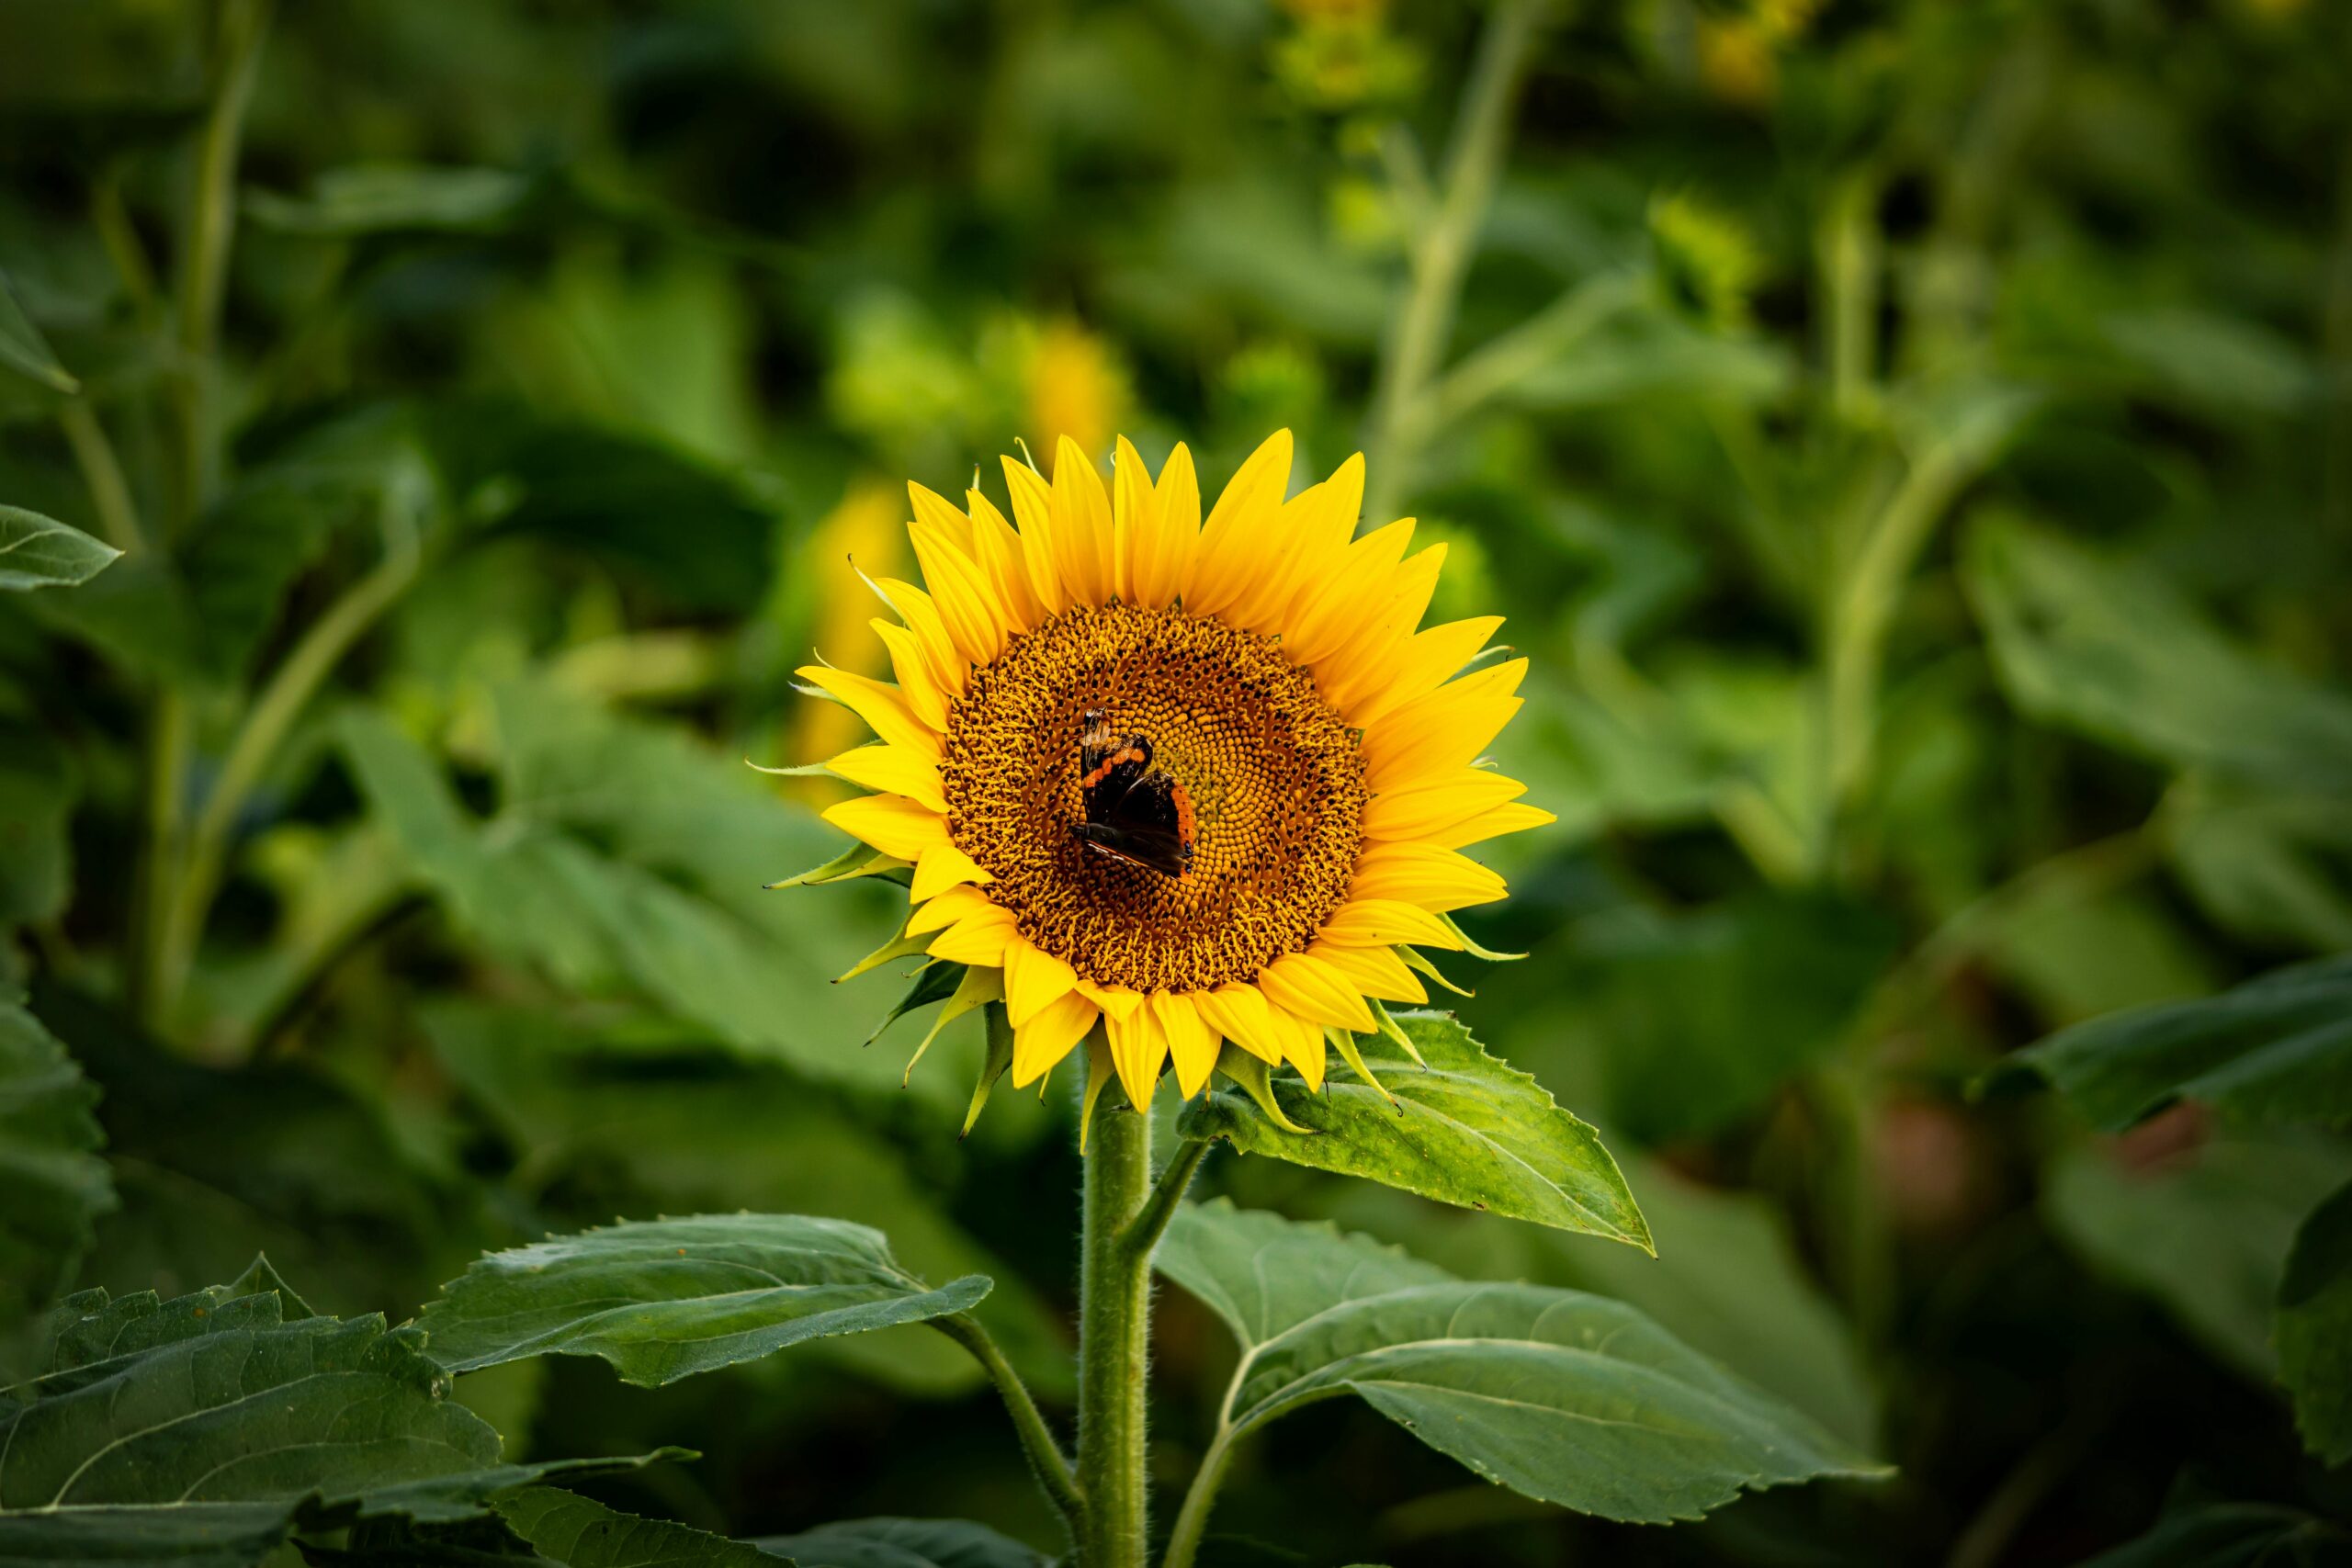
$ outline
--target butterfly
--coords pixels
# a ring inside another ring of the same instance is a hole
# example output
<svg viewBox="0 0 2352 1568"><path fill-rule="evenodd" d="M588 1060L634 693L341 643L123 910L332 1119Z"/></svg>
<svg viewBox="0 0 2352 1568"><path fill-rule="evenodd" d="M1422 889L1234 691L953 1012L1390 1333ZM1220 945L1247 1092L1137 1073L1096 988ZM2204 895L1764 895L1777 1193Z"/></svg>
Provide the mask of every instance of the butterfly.
<svg viewBox="0 0 2352 1568"><path fill-rule="evenodd" d="M1183 784L1163 767L1156 766L1150 739L1140 734L1122 734L1111 727L1106 713L1088 710L1080 741L1080 785L1086 819L1073 826L1073 835L1091 852L1179 880L1186 875L1193 852L1195 823L1193 802Z"/></svg>

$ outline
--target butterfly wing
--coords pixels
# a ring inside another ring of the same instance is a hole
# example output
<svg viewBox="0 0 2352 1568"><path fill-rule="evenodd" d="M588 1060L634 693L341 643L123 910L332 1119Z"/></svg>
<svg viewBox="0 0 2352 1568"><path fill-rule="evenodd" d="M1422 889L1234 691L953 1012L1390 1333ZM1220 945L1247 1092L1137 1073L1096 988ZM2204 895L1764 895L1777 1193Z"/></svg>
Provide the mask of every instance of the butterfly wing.
<svg viewBox="0 0 2352 1568"><path fill-rule="evenodd" d="M1155 763L1150 741L1143 736L1119 733L1100 712L1088 712L1080 747L1080 783L1086 820L1072 830L1091 851L1179 879L1185 874L1192 854L1194 825L1191 800L1182 783Z"/></svg>

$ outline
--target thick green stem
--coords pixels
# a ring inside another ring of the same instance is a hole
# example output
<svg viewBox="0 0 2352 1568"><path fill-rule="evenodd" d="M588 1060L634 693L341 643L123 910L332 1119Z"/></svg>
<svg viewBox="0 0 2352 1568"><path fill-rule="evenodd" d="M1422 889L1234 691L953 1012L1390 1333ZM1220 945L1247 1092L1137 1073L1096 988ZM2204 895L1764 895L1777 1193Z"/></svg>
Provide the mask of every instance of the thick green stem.
<svg viewBox="0 0 2352 1568"><path fill-rule="evenodd" d="M1145 1560L1147 1500L1146 1394L1149 1315L1148 1255L1126 1245L1127 1235L1146 1209L1150 1187L1148 1113L1105 1102L1096 1111L1085 1161L1081 1248L1078 1475L1086 1504L1078 1561L1085 1568L1140 1568Z"/></svg>
<svg viewBox="0 0 2352 1568"><path fill-rule="evenodd" d="M965 1347L980 1364L999 1390L1038 1483L1065 1520L1074 1540L1081 1537L1084 1505L1072 1468L1023 1381L979 1322L965 1313L933 1321L933 1326Z"/></svg>

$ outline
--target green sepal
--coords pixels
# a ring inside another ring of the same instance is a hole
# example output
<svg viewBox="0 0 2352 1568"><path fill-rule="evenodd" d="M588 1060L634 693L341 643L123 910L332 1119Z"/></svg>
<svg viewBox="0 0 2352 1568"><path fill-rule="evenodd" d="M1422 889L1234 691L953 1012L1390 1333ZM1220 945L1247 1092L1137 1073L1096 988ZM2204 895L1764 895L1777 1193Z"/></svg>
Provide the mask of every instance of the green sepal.
<svg viewBox="0 0 2352 1568"><path fill-rule="evenodd" d="M1430 959L1418 949L1408 946L1400 946L1394 949L1409 967L1435 981L1446 990L1466 998L1475 997L1475 991L1458 986L1442 974Z"/></svg>
<svg viewBox="0 0 2352 1568"><path fill-rule="evenodd" d="M919 971L906 992L869 1035L864 1043L870 1046L897 1020L914 1010L945 1000L956 992L968 966L949 961L935 961Z"/></svg>
<svg viewBox="0 0 2352 1568"><path fill-rule="evenodd" d="M1004 1006L998 1001L986 1005L986 1055L978 1077L959 1136L967 1135L977 1122L996 1081L1008 1070L1012 1061L1014 1032Z"/></svg>
<svg viewBox="0 0 2352 1568"><path fill-rule="evenodd" d="M963 972L955 990L910 1059L902 1075L902 1089L910 1079L912 1070L947 1024L987 1003L1002 1000L1002 971L992 967L956 964Z"/></svg>
<svg viewBox="0 0 2352 1568"><path fill-rule="evenodd" d="M832 860L797 874L763 886L769 890L819 885L868 875L885 875L910 869L909 863L887 855L861 842L853 842Z"/></svg>
<svg viewBox="0 0 2352 1568"><path fill-rule="evenodd" d="M1106 1041L1098 1032L1091 1031L1086 1040L1088 1075L1081 1099L1080 1138L1080 1154L1084 1156L1092 1115L1098 1100L1114 1077L1114 1063Z"/></svg>
<svg viewBox="0 0 2352 1568"><path fill-rule="evenodd" d="M1242 1089L1272 1123L1286 1132L1311 1136L1315 1130L1296 1123L1284 1113L1272 1092L1270 1066L1259 1057L1228 1042L1223 1047L1216 1068Z"/></svg>
<svg viewBox="0 0 2352 1568"><path fill-rule="evenodd" d="M853 979L898 958L922 955L927 953L930 940L930 932L916 936L899 935L867 955L850 969L836 978L835 985Z"/></svg>
<svg viewBox="0 0 2352 1568"><path fill-rule="evenodd" d="M1326 1026L1325 1032L1326 1040L1337 1050L1348 1066L1363 1082L1377 1090L1394 1105L1397 1104L1396 1096L1381 1084L1365 1062L1351 1032L1336 1026Z"/></svg>
<svg viewBox="0 0 2352 1568"><path fill-rule="evenodd" d="M1379 998L1365 998L1379 1027L1379 1032L1386 1036L1408 1055L1415 1064L1425 1068L1428 1065L1418 1046L1403 1030Z"/></svg>
<svg viewBox="0 0 2352 1568"><path fill-rule="evenodd" d="M744 764L765 775L792 777L806 776L832 776L826 762L820 762L782 767L771 767L752 762L746 757Z"/></svg>
<svg viewBox="0 0 2352 1568"><path fill-rule="evenodd" d="M1486 948L1468 936L1450 914L1439 913L1436 917L1463 944L1464 951L1476 957L1491 962L1506 962L1525 959L1529 954L1522 953L1501 953Z"/></svg>

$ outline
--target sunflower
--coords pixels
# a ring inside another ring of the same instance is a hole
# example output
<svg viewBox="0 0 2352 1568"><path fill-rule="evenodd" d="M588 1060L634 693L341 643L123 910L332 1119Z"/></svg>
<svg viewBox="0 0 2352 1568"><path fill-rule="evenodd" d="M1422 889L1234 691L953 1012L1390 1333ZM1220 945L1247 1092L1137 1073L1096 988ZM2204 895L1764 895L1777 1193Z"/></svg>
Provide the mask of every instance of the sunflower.
<svg viewBox="0 0 2352 1568"><path fill-rule="evenodd" d="M1204 1089L1229 1041L1228 1072L1287 1064L1319 1089L1329 1045L1355 1062L1354 1035L1395 1029L1382 1004L1428 1000L1420 977L1442 978L1419 949L1474 950L1451 914L1505 896L1504 879L1462 852L1467 846L1554 819L1518 799L1524 787L1477 762L1516 709L1526 660L1490 658L1498 616L1420 627L1445 556L1442 543L1410 554L1411 519L1356 536L1364 470L1361 457L1287 500L1293 442L1283 431L1249 457L1204 520L1192 457L1180 444L1155 479L1126 439L1118 440L1110 486L1074 442L1060 442L1050 481L1027 462L1004 459L1012 521L974 488L963 509L917 483L910 534L925 587L886 579L872 584L897 619L875 618L896 683L820 664L798 671L810 689L852 708L879 737L823 764L868 791L822 814L871 849L856 874L893 873L907 881L912 912L899 941L884 950L964 966L946 1014L998 1002L1010 1021L1014 1086L1035 1082L1091 1035L1134 1104L1144 1105L1170 1064L1185 1097Z"/></svg>

